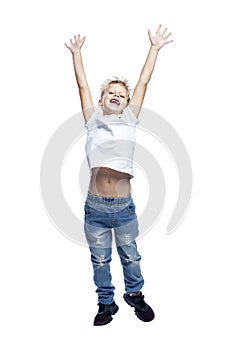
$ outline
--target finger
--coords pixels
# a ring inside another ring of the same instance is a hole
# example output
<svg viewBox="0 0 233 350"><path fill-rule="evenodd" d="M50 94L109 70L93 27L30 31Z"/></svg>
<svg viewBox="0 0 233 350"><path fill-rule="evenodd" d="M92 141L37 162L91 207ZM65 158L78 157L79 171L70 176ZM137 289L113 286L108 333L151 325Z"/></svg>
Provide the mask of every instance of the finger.
<svg viewBox="0 0 233 350"><path fill-rule="evenodd" d="M67 43L64 43L64 44L69 50L69 45L68 47Z"/></svg>
<svg viewBox="0 0 233 350"><path fill-rule="evenodd" d="M70 39L70 42L72 46L73 44L72 39Z"/></svg>
<svg viewBox="0 0 233 350"><path fill-rule="evenodd" d="M163 25L159 24L158 29L157 27L156 33L160 33L161 27Z"/></svg>
<svg viewBox="0 0 233 350"><path fill-rule="evenodd" d="M148 32L149 36L149 39L152 43L154 41L154 37L151 31Z"/></svg>
<svg viewBox="0 0 233 350"><path fill-rule="evenodd" d="M151 40L152 34L150 30L149 28L148 31L148 35Z"/></svg>
<svg viewBox="0 0 233 350"><path fill-rule="evenodd" d="M168 30L166 29L168 28L165 28L162 33L163 36L166 32Z"/></svg>
<svg viewBox="0 0 233 350"><path fill-rule="evenodd" d="M174 41L175 40L172 40L165 42L165 44L168 44Z"/></svg>
<svg viewBox="0 0 233 350"><path fill-rule="evenodd" d="M171 32L169 33L164 37L166 41L166 39L171 35Z"/></svg>

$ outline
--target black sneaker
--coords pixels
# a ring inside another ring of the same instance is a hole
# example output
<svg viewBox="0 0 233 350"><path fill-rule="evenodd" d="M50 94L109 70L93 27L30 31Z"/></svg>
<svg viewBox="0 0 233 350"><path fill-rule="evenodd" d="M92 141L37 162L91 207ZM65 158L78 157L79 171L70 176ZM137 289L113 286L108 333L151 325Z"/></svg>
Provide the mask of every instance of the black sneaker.
<svg viewBox="0 0 233 350"><path fill-rule="evenodd" d="M112 315L116 314L119 308L114 301L113 303L112 303L108 305L100 303L97 305L99 305L99 309L97 315L95 316L94 323L95 326L105 325L112 321Z"/></svg>
<svg viewBox="0 0 233 350"><path fill-rule="evenodd" d="M150 306L144 301L144 297L141 292L139 294L135 296L131 296L130 294L126 293L123 296L124 300L132 307L134 307L135 311L135 313L140 320L145 322L149 322L153 320L155 316L154 312Z"/></svg>

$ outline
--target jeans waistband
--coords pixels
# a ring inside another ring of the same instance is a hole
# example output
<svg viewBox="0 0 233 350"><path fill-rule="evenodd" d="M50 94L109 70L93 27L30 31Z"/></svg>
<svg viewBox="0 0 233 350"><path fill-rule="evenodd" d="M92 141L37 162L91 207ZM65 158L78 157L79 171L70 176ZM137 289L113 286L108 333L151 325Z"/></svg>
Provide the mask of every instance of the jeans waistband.
<svg viewBox="0 0 233 350"><path fill-rule="evenodd" d="M88 192L87 195L87 201L89 202L102 204L111 206L111 205L128 203L132 198L131 193L128 195L124 197L104 197L92 194L93 193Z"/></svg>

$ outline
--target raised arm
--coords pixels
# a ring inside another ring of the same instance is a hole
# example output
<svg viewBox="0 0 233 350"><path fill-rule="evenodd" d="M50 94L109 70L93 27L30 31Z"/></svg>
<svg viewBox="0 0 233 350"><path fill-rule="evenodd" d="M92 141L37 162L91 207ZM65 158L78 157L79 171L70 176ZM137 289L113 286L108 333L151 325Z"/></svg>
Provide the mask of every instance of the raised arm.
<svg viewBox="0 0 233 350"><path fill-rule="evenodd" d="M134 92L129 104L136 117L138 117L144 99L148 84L151 78L155 65L159 51L163 46L173 41L174 40L167 40L171 33L167 33L167 27L161 33L161 25L158 26L156 33L154 37L149 29L148 33L151 45L147 56L146 61L143 67L138 81L134 90Z"/></svg>
<svg viewBox="0 0 233 350"><path fill-rule="evenodd" d="M73 42L71 38L70 40L70 45L65 44L66 47L71 51L72 55L73 63L76 79L78 85L81 103L82 108L85 121L87 122L90 118L92 114L94 111L94 107L92 98L88 84L83 64L82 60L81 49L84 43L85 39L85 37L81 38L79 34L78 37L74 36L74 40Z"/></svg>

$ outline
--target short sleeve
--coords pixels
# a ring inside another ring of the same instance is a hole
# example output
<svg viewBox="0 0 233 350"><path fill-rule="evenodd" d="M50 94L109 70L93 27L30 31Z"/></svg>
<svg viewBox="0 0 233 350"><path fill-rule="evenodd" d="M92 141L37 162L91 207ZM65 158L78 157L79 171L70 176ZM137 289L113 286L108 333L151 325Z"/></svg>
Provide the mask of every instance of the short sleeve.
<svg viewBox="0 0 233 350"><path fill-rule="evenodd" d="M98 117L101 113L100 107L98 107L100 106L96 107L93 113L90 118L84 126L85 126L85 128L89 130L90 128L95 127L96 123L96 121Z"/></svg>
<svg viewBox="0 0 233 350"><path fill-rule="evenodd" d="M125 120L130 123L135 125L139 123L140 123L139 119L136 117L130 107L131 106L128 106L124 109L123 114L125 116Z"/></svg>

